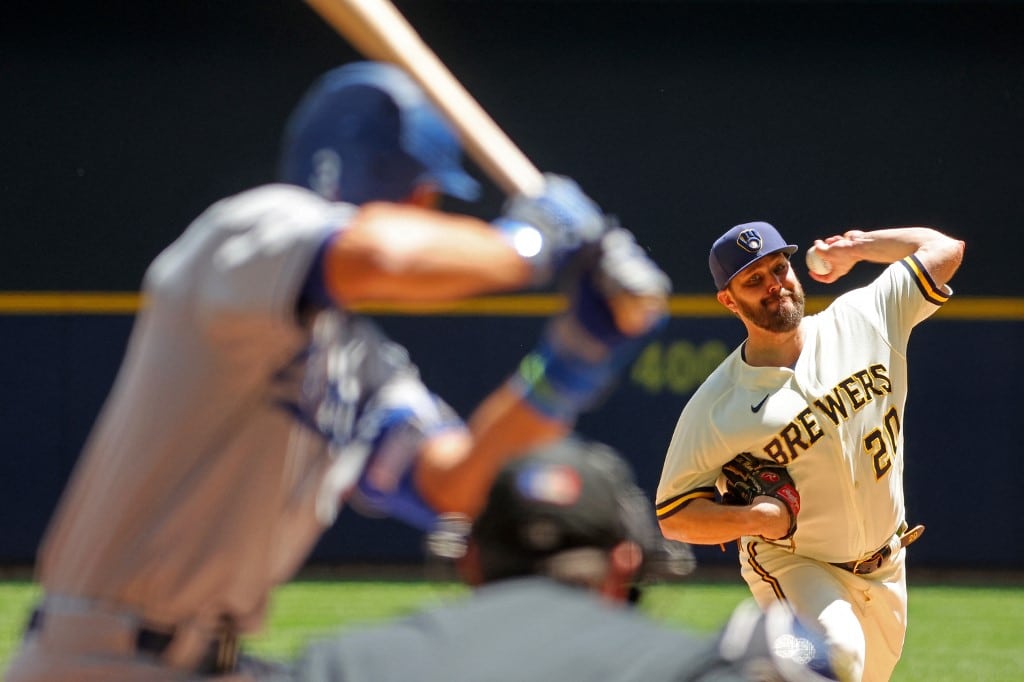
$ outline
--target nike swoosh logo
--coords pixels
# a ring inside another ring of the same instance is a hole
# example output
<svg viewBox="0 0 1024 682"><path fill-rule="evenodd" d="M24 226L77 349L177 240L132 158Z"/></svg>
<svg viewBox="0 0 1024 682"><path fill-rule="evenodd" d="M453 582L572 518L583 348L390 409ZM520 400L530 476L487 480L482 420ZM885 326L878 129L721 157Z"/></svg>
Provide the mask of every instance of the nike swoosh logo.
<svg viewBox="0 0 1024 682"><path fill-rule="evenodd" d="M770 394L766 394L764 398L760 402L751 405L751 409L752 413L757 413L762 407L764 405Z"/></svg>

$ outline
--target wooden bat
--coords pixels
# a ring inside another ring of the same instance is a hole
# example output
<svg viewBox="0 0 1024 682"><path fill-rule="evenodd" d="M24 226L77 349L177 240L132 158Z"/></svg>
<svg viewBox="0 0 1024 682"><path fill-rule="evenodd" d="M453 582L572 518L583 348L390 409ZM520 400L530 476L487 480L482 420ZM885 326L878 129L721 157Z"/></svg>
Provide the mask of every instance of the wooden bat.
<svg viewBox="0 0 1024 682"><path fill-rule="evenodd" d="M458 132L467 153L507 195L519 193L534 197L543 191L544 180L540 172L463 87L389 0L305 0L309 5L367 58L396 64L408 72Z"/></svg>
<svg viewBox="0 0 1024 682"><path fill-rule="evenodd" d="M393 63L404 69L422 89L440 111L444 113L458 133L468 155L507 195L518 193L536 197L543 191L544 179L541 173L464 88L389 0L305 0L317 13L368 59ZM623 292L610 296L609 303L618 327L626 334L635 335L645 332L666 304L662 296L644 296Z"/></svg>

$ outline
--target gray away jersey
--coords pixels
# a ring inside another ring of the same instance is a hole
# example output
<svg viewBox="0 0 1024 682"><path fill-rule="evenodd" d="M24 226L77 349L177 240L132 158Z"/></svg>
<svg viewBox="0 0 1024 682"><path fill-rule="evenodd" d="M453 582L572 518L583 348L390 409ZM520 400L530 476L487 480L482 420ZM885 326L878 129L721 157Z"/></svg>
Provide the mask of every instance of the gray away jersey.
<svg viewBox="0 0 1024 682"><path fill-rule="evenodd" d="M145 304L136 322L122 366L46 536L40 555L40 578L47 592L109 602L133 610L155 624L212 626L222 613L233 615L244 632L260 625L270 589L293 573L336 513L341 499L361 472L365 449L347 448L360 407L384 383L419 379L403 348L386 340L371 322L339 311L324 311L307 321L298 320L295 303L314 256L326 236L350 220L354 207L328 202L301 188L270 184L218 202L197 219L148 269L144 285Z"/></svg>

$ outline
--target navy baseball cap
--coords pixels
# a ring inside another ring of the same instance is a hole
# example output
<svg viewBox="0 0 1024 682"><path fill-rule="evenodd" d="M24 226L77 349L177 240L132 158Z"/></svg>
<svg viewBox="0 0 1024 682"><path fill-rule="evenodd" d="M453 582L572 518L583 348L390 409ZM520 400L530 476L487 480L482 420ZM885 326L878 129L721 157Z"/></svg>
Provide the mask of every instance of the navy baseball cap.
<svg viewBox="0 0 1024 682"><path fill-rule="evenodd" d="M709 255L709 266L716 286L719 291L723 290L737 273L761 258L781 251L790 257L799 247L787 243L775 228L767 222L751 222L734 226L714 242Z"/></svg>
<svg viewBox="0 0 1024 682"><path fill-rule="evenodd" d="M415 186L431 182L445 194L468 201L478 199L480 185L461 166L461 145L455 132L412 79L402 69L390 64L374 62L357 62L334 69L318 79L299 103L286 125L280 164L280 180L311 189L331 200L362 204L372 200L399 201L407 198Z"/></svg>

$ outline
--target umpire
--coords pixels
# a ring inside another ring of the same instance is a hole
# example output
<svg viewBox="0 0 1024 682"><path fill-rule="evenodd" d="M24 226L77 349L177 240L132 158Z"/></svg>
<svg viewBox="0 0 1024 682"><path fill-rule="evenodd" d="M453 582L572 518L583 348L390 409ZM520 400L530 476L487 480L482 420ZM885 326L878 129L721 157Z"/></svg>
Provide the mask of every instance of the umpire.
<svg viewBox="0 0 1024 682"><path fill-rule="evenodd" d="M718 636L706 638L657 624L629 605L637 600L641 582L671 572L682 574L692 570L693 558L687 546L662 539L645 495L635 484L630 466L607 446L572 437L508 463L494 481L485 507L473 524L458 566L462 579L473 589L472 596L392 624L313 643L298 660L292 673L302 682L347 681L494 682L564 680L641 680L651 682L674 680L824 680L828 672L820 667L824 646L797 632L787 611L763 615L741 607ZM784 640L786 648L772 646Z"/></svg>

